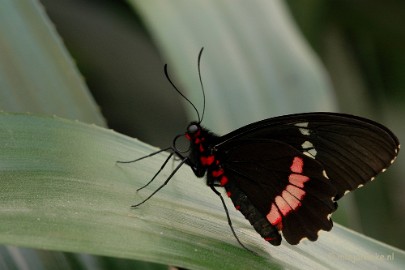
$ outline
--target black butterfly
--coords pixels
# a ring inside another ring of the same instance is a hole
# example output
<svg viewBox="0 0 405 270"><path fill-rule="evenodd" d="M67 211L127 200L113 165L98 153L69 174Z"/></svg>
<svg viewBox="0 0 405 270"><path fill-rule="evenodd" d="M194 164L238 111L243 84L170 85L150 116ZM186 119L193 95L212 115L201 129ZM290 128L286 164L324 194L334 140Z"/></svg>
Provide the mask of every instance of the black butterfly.
<svg viewBox="0 0 405 270"><path fill-rule="evenodd" d="M330 217L337 207L336 201L348 192L364 185L394 162L399 150L399 142L395 135L385 126L367 119L351 115L335 113L308 113L288 115L272 118L250 124L223 136L217 136L201 125L205 107L205 95L203 112L201 118L196 108L175 86L170 80L165 64L165 73L172 86L195 108L199 120L189 124L185 133L176 137L172 146L136 160L121 163L133 162L169 150L170 154L158 172L144 187L154 180L173 155L179 157L181 161L164 183L144 201L133 206L138 206L150 198L165 185L183 164L189 165L197 177L207 176L207 184L222 200L232 232L240 244L244 247L234 232L227 208L217 186L224 187L236 208L246 217L258 233L267 241L273 245L281 245L280 230L289 244L295 245L305 238L316 241L320 230L330 231L333 224ZM176 146L177 139L184 136L190 141L190 151L186 154L179 151ZM198 59L198 70L200 75L200 64L201 50Z"/></svg>

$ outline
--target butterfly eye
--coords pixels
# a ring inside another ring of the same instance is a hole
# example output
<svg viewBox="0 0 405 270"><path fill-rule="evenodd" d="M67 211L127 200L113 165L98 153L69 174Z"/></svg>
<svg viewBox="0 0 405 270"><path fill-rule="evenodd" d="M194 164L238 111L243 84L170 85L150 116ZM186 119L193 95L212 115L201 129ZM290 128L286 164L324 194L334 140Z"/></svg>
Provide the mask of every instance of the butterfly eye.
<svg viewBox="0 0 405 270"><path fill-rule="evenodd" d="M199 128L196 124L192 124L188 126L187 131L188 134L192 134L196 133L199 129Z"/></svg>
<svg viewBox="0 0 405 270"><path fill-rule="evenodd" d="M190 143L188 139L182 134L176 136L173 141L173 148L174 148L176 152L184 154L189 152L190 150Z"/></svg>

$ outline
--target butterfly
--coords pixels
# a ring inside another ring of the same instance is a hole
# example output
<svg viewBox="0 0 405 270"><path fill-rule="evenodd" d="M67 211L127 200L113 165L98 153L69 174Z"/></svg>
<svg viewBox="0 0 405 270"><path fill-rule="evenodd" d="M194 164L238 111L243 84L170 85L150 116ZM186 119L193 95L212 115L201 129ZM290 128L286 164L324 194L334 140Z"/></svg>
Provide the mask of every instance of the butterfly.
<svg viewBox="0 0 405 270"><path fill-rule="evenodd" d="M132 161L118 161L122 163L134 162L168 150L170 153L161 168L143 188L150 184L174 155L180 158L180 162L162 185L143 201L132 206L136 207L149 199L167 184L181 166L188 165L197 177L206 177L206 183L222 201L231 230L238 242L245 248L234 231L227 207L218 187L224 188L227 195L232 201L236 209L240 211L264 240L275 246L280 245L282 238L280 231L288 244L297 245L302 239L317 240L319 230L330 231L333 225L331 215L337 208L337 201L345 194L356 189L373 180L375 176L392 164L398 154L400 146L397 137L386 127L376 122L360 117L341 113L319 112L286 115L267 119L244 126L223 136L218 136L201 125L205 109L205 95L200 73L201 49L198 59L198 70L204 98L204 105L201 117L195 106L175 86L168 75L166 64L164 69L167 78L177 92L191 104L196 111L198 120L189 124L185 132L175 137L172 146ZM180 151L177 142L180 137L188 139L190 149L186 153Z"/></svg>

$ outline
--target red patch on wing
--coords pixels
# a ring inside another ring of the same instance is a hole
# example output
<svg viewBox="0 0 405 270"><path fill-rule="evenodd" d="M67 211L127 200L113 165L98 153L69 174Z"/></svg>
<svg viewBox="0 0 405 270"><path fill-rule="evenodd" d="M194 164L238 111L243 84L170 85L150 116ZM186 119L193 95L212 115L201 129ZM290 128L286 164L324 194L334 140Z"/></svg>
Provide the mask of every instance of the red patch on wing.
<svg viewBox="0 0 405 270"><path fill-rule="evenodd" d="M304 183L310 180L310 178L304 175L302 175L304 163L302 157L294 157L294 158L290 167L291 173L288 177L289 184L285 188L281 193L281 194L275 197L274 201L271 205L270 210L266 216L269 222L280 230L282 229L282 218L288 215L292 211L298 209L301 205L301 201L306 193L304 189Z"/></svg>
<svg viewBox="0 0 405 270"><path fill-rule="evenodd" d="M295 173L302 173L303 171L303 164L304 166L303 159L300 157L294 157L292 164L290 167L291 171Z"/></svg>
<svg viewBox="0 0 405 270"><path fill-rule="evenodd" d="M304 197L305 193L305 191L297 187L292 185L288 185L286 188L286 189L289 193L295 197L300 200Z"/></svg>
<svg viewBox="0 0 405 270"><path fill-rule="evenodd" d="M304 183L308 181L309 179L309 177L302 175L293 173L289 175L289 182L294 185L298 187L304 187Z"/></svg>
<svg viewBox="0 0 405 270"><path fill-rule="evenodd" d="M269 222L273 225L275 225L281 222L282 218L278 210L278 209L274 203L271 206L270 212L268 213L266 217Z"/></svg>

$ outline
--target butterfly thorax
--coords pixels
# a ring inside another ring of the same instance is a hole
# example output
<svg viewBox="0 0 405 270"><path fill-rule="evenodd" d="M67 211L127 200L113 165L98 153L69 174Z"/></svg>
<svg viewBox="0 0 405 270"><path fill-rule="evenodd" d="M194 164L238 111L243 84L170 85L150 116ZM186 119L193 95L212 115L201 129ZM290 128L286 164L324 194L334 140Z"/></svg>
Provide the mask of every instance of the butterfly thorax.
<svg viewBox="0 0 405 270"><path fill-rule="evenodd" d="M221 167L220 162L216 154L216 150L213 146L218 137L211 132L207 129L202 127L196 122L189 123L185 136L190 142L190 150L188 158L193 171L197 177L203 177L207 171L210 172L216 171L215 175L220 174Z"/></svg>

